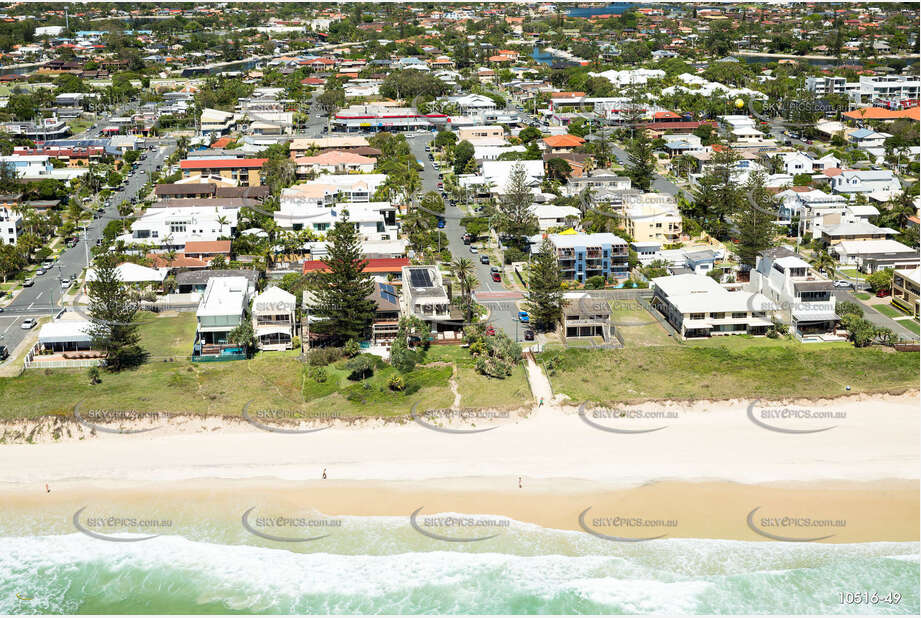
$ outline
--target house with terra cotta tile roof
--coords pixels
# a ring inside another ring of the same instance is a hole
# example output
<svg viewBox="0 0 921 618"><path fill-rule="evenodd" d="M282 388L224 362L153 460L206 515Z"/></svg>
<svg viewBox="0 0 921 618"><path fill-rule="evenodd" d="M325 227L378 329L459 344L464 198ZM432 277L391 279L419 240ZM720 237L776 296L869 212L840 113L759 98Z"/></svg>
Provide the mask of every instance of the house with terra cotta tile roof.
<svg viewBox="0 0 921 618"><path fill-rule="evenodd" d="M262 185L261 170L268 159L260 158L212 159L196 159L187 159L180 162L180 169L184 178L218 176L229 180L239 186L253 187Z"/></svg>

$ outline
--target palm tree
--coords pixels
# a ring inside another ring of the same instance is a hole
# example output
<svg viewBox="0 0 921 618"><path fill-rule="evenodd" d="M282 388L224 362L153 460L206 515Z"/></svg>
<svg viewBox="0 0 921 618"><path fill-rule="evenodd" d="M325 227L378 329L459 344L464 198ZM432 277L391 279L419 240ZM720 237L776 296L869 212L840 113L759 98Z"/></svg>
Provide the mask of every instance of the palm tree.
<svg viewBox="0 0 921 618"><path fill-rule="evenodd" d="M463 257L452 261L450 265L451 272L458 280L461 290L461 296L466 322L472 322L473 312L472 290L474 286L478 284L474 274L474 267L469 258Z"/></svg>
<svg viewBox="0 0 921 618"><path fill-rule="evenodd" d="M835 272L836 260L826 251L821 251L816 253L811 261L812 266L820 271L824 271L833 277Z"/></svg>
<svg viewBox="0 0 921 618"><path fill-rule="evenodd" d="M176 249L170 248L166 253L166 260L169 268L172 268L176 258L177 254Z"/></svg>

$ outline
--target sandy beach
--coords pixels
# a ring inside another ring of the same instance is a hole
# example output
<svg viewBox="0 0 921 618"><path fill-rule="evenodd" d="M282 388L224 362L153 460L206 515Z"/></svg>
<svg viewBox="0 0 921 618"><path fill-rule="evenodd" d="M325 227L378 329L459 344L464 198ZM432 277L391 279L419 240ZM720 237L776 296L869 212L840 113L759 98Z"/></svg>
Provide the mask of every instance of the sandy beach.
<svg viewBox="0 0 921 618"><path fill-rule="evenodd" d="M459 421L456 415L424 416L398 423L335 421L304 426L322 431L294 434L266 431L240 419L200 418L170 418L162 421L111 425L107 427L154 429L130 435L90 431L74 422L67 426L83 433L64 432L60 439L0 446L0 466L6 488L72 480L124 483L215 478L317 480L325 467L333 480L421 481L431 479L496 478L511 483L521 476L530 483L540 479L569 479L626 486L670 480L758 483L837 480L919 479L919 429L918 394L895 396L858 396L816 401L762 402L758 401L654 402L612 410L580 411L572 407L544 406L523 417ZM444 433L444 428L480 433Z"/></svg>
<svg viewBox="0 0 921 618"><path fill-rule="evenodd" d="M573 530L605 524L609 517L667 522L654 532L676 538L771 539L770 535L815 537L812 529L755 532L747 518L752 511L754 525L782 517L840 522L837 528L821 527L826 542L918 540L919 415L917 394L774 403L757 401L655 402L612 410L592 410L546 405L525 416L463 419L456 415L422 414L403 423L366 422L257 426L239 419L167 418L97 426L150 432L129 434L83 431L33 444L8 444L0 447L1 493L8 512L58 512L65 523L69 513L87 504L147 512L182 505L183 512L223 519L251 506L332 515L408 517L411 511L491 514L546 527ZM265 427L320 431L294 434L269 431ZM643 535L649 531L617 529L615 536Z"/></svg>

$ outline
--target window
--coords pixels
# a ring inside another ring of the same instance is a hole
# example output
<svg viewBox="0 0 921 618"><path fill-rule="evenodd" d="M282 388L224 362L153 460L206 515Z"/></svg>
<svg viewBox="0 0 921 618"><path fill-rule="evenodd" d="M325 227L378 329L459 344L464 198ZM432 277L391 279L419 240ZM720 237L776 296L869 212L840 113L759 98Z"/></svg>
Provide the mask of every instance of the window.
<svg viewBox="0 0 921 618"><path fill-rule="evenodd" d="M745 318L747 316L746 312L733 312L732 314L732 318L737 319L741 318Z"/></svg>

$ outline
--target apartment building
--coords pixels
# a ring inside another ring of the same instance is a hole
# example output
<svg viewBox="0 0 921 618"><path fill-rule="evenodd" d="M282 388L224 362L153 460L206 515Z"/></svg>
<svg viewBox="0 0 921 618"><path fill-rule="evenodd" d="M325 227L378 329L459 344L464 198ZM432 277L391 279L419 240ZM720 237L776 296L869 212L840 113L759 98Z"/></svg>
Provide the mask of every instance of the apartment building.
<svg viewBox="0 0 921 618"><path fill-rule="evenodd" d="M479 140L489 139L500 140L504 140L504 128L497 125L477 125L458 129L457 132L458 141L469 141L473 143Z"/></svg>
<svg viewBox="0 0 921 618"><path fill-rule="evenodd" d="M612 233L562 233L560 234L549 234L545 236L554 247L563 279L583 283L589 278L596 276L608 278L626 278L629 272L628 259L628 242ZM533 255L538 252L542 243L542 237L539 235L531 238L531 251Z"/></svg>
<svg viewBox="0 0 921 618"><path fill-rule="evenodd" d="M893 275L891 302L893 304L917 318L921 315L921 281L921 268L894 270Z"/></svg>
<svg viewBox="0 0 921 618"><path fill-rule="evenodd" d="M624 199L624 207L623 211L625 230L638 242L659 242L665 244L675 243L679 241L682 233L682 218L677 206L677 202L673 196L666 194L647 193L639 196L631 196Z"/></svg>
<svg viewBox="0 0 921 618"><path fill-rule="evenodd" d="M23 217L21 213L16 211L14 208L19 202L21 195L5 195L0 197L0 244L15 245L19 237L22 233L22 227Z"/></svg>
<svg viewBox="0 0 921 618"><path fill-rule="evenodd" d="M262 185L261 172L262 168L268 159L260 158L243 158L211 159L191 158L180 161L180 168L184 178L205 177L220 177L240 186L254 187Z"/></svg>
<svg viewBox="0 0 921 618"><path fill-rule="evenodd" d="M603 191L627 191L631 189L631 182L629 178L624 176L620 176L607 169L594 169L586 175L576 178L570 178L567 183L563 188L563 192L567 196L577 195L586 189L590 189L593 193Z"/></svg>

